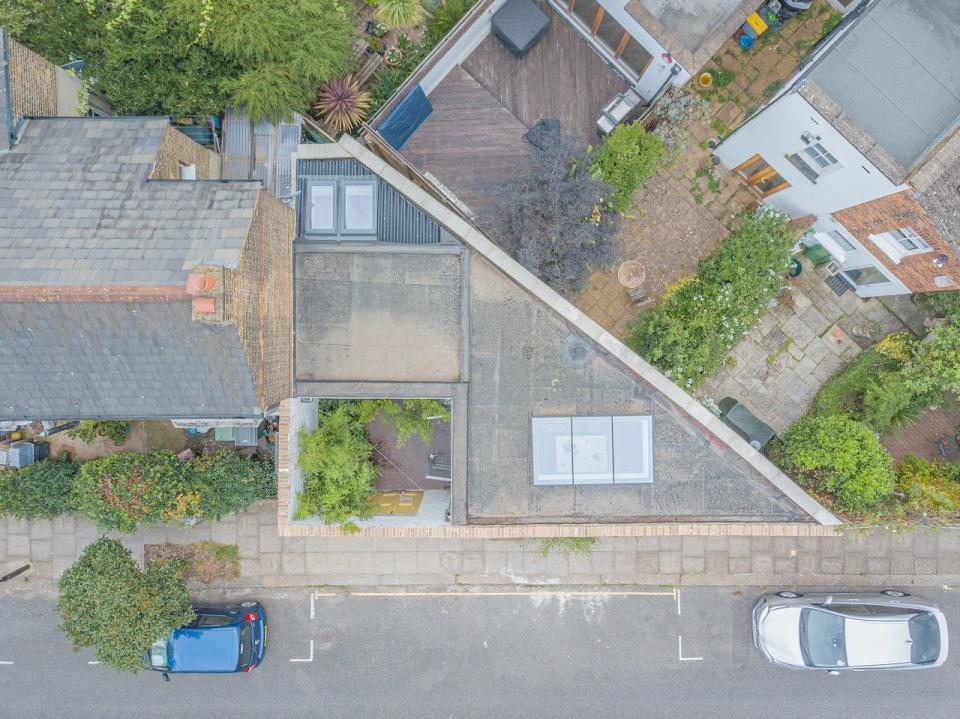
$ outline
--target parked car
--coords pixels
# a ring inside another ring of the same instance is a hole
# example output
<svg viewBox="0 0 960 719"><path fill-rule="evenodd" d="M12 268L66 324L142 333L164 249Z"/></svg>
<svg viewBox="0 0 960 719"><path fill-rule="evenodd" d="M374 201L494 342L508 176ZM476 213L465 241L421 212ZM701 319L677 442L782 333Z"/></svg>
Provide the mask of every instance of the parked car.
<svg viewBox="0 0 960 719"><path fill-rule="evenodd" d="M843 670L932 668L943 664L948 655L948 635L945 617L938 608L927 602L896 590L876 592L802 594L788 590L762 596L753 610L753 632L755 644L768 660L780 666L804 669L825 669L833 673Z"/></svg>
<svg viewBox="0 0 960 719"><path fill-rule="evenodd" d="M160 639L152 645L145 657L146 667L165 673L210 673L249 672L262 662L265 654L267 625L264 608L257 602L250 601L237 605L230 604L194 606L195 618L191 623L173 631L169 637Z"/></svg>

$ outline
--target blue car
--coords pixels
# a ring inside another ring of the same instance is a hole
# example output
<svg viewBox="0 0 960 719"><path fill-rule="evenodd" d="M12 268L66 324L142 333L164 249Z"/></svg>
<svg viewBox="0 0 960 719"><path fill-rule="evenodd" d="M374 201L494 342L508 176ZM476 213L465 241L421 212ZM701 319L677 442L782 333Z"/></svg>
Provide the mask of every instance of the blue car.
<svg viewBox="0 0 960 719"><path fill-rule="evenodd" d="M145 663L151 669L165 673L214 673L249 672L261 663L265 655L267 626L264 608L257 602L245 602L238 605L214 605L194 606L195 618L191 623L172 632L170 636L154 642L145 658Z"/></svg>

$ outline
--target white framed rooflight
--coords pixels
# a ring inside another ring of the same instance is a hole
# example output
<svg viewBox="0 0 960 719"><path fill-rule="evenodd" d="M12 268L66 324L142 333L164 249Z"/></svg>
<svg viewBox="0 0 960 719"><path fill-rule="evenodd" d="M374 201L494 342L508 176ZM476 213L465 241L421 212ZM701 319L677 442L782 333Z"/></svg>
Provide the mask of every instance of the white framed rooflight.
<svg viewBox="0 0 960 719"><path fill-rule="evenodd" d="M313 233L332 234L336 232L336 182L312 181L309 185L309 231Z"/></svg>
<svg viewBox="0 0 960 719"><path fill-rule="evenodd" d="M652 416L625 416L537 417L532 418L532 440L534 484L539 486L558 485L623 484L649 483L653 481Z"/></svg>
<svg viewBox="0 0 960 719"><path fill-rule="evenodd" d="M346 234L374 234L376 230L376 184L371 181L342 181L342 231Z"/></svg>

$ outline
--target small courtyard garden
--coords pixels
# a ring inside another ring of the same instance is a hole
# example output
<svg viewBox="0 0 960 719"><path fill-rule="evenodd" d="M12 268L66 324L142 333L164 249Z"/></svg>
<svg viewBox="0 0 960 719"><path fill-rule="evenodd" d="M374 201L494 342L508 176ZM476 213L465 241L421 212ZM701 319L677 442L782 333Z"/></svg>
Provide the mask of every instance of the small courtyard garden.
<svg viewBox="0 0 960 719"><path fill-rule="evenodd" d="M356 520L366 520L379 515L416 514L425 493L430 490L447 491L448 481L430 478L430 459L438 457L449 464L450 452L449 424L451 411L442 403L433 399L371 400L321 400L317 405L317 419L315 428L299 430L297 463L302 475L302 487L297 494L293 520L318 519L327 524L337 524L347 531L357 531ZM395 481L383 483L386 474L392 474Z"/></svg>
<svg viewBox="0 0 960 719"><path fill-rule="evenodd" d="M908 454L895 459L888 447L898 447L900 435L954 403L960 388L960 292L933 293L924 300L938 317L928 335L922 340L907 332L891 333L863 352L822 386L806 415L790 426L768 450L771 458L805 487L844 516L857 521L900 521L920 523L954 522L960 519L960 469L956 449L957 426L944 435L943 458L933 458L929 447L924 458Z"/></svg>

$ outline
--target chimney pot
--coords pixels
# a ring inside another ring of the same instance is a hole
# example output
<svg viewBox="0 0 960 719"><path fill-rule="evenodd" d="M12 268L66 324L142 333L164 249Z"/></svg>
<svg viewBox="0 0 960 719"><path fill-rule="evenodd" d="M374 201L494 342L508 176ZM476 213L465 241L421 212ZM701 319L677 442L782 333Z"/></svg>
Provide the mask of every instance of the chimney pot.
<svg viewBox="0 0 960 719"><path fill-rule="evenodd" d="M193 311L197 314L213 314L216 310L216 306L215 299L210 297L196 297L193 301Z"/></svg>
<svg viewBox="0 0 960 719"><path fill-rule="evenodd" d="M216 285L216 281L214 277L208 274L190 273L187 280L186 291L189 294L196 297L205 292L212 290Z"/></svg>

